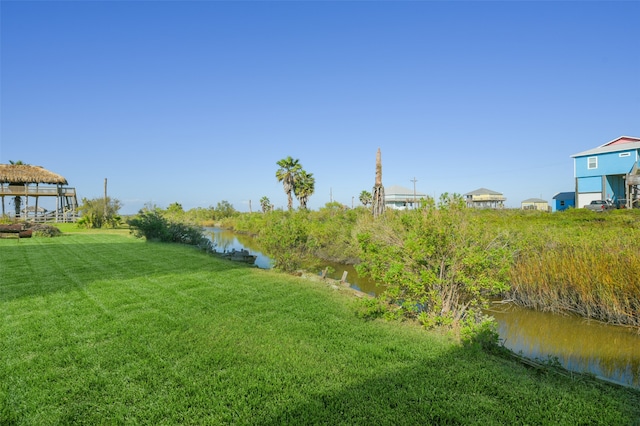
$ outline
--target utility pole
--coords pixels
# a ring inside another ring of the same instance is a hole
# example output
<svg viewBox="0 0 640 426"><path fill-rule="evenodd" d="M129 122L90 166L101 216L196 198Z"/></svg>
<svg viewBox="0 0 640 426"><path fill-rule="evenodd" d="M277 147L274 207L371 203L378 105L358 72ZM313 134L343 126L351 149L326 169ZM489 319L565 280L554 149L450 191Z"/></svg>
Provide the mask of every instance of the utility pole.
<svg viewBox="0 0 640 426"><path fill-rule="evenodd" d="M107 191L107 178L105 178L104 181L104 212L103 212L105 219L107 216L108 211L107 206L108 202Z"/></svg>
<svg viewBox="0 0 640 426"><path fill-rule="evenodd" d="M416 206L416 184L417 180L415 177L411 180L409 181L413 182L414 197L414 201L413 206L415 210Z"/></svg>

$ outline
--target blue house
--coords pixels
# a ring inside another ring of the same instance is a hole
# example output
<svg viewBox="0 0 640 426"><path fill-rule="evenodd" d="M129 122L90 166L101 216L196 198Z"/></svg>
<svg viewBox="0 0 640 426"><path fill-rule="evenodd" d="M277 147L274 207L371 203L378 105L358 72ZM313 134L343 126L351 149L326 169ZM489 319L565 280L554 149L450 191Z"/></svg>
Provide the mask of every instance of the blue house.
<svg viewBox="0 0 640 426"><path fill-rule="evenodd" d="M634 137L622 136L596 148L573 155L574 161L575 191L575 207L583 207L594 200L611 200L617 203L625 203L629 208L634 200L638 200L638 190L637 163L640 157L640 138Z"/></svg>
<svg viewBox="0 0 640 426"><path fill-rule="evenodd" d="M553 207L554 211L562 211L571 208L575 207L575 192L562 192L556 194L553 198L555 202Z"/></svg>

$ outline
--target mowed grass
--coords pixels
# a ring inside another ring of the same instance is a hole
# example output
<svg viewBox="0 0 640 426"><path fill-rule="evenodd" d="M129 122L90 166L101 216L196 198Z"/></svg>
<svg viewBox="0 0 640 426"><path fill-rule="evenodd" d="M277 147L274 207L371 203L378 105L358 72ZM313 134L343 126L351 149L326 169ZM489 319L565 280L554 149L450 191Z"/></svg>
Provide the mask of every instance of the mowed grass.
<svg viewBox="0 0 640 426"><path fill-rule="evenodd" d="M513 361L461 346L446 338L411 325L358 319L354 313L354 295L322 282L284 275L218 259L181 245L146 243L121 233L78 233L50 239L0 240L0 425L134 424L281 425L552 424L640 424L640 392L592 381L574 380L522 366Z"/></svg>

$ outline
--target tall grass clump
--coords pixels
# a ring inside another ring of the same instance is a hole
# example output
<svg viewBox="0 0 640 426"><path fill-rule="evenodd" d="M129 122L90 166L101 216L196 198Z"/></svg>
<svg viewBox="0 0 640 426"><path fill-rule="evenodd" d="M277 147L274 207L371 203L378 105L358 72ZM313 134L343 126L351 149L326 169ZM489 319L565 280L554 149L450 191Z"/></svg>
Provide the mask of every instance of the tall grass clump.
<svg viewBox="0 0 640 426"><path fill-rule="evenodd" d="M614 324L640 327L640 230L628 226L623 232L617 228L597 227L574 229L572 233L540 232L535 238L529 236L527 245L523 245L510 272L512 287L510 293L511 298L520 305L539 310L557 312L568 312Z"/></svg>

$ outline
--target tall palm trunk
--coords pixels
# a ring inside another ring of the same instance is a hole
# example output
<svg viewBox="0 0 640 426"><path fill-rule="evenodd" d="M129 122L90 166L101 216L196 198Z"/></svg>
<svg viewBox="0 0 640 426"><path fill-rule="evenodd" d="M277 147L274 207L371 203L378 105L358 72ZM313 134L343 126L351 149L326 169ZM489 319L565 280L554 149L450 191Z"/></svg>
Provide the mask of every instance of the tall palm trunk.
<svg viewBox="0 0 640 426"><path fill-rule="evenodd" d="M22 204L21 198L20 196L16 196L15 198L14 196L15 215L16 218L20 217L21 213L21 202Z"/></svg>
<svg viewBox="0 0 640 426"><path fill-rule="evenodd" d="M373 188L372 203L372 208L373 216L377 217L383 214L385 209L384 198L385 200L384 188L382 184L382 175L381 156L381 152L379 147L376 156L376 177L375 184Z"/></svg>

